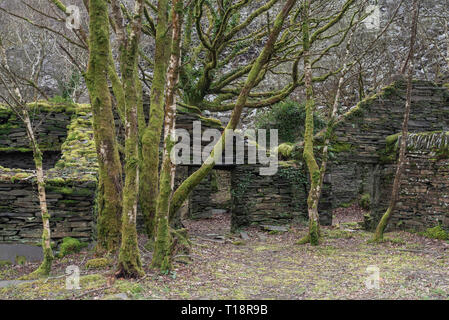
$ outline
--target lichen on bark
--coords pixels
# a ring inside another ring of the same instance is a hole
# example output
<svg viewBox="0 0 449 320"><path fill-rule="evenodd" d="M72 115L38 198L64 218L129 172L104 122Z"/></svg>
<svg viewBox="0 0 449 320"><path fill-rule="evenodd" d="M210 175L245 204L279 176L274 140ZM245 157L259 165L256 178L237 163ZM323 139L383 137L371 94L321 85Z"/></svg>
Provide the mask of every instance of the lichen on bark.
<svg viewBox="0 0 449 320"><path fill-rule="evenodd" d="M90 97L92 107L94 135L99 165L99 171L97 225L97 251L115 252L120 244L120 236L122 202L122 170L117 145L115 130L113 113L107 75L110 62L109 56L110 52L108 6L106 0L90 0L89 5L89 27L90 31L89 38L89 64L85 78Z"/></svg>
<svg viewBox="0 0 449 320"><path fill-rule="evenodd" d="M164 96L168 59L170 55L170 38L167 31L168 26L167 22L168 0L162 0L158 2L158 21L156 29L156 38L154 64L155 68L152 84L150 100L150 111L148 127L143 130L141 136L141 142L142 148L141 152L142 164L142 175L140 185L140 206L144 217L145 229L149 239L153 241L155 234L155 219L157 204L159 173L159 148L161 137L164 115Z"/></svg>

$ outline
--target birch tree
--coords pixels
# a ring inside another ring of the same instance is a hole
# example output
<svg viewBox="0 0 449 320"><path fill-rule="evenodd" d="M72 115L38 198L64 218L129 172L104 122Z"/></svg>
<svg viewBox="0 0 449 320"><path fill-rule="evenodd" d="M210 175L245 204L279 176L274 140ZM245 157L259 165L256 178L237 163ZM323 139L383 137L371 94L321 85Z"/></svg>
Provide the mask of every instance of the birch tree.
<svg viewBox="0 0 449 320"><path fill-rule="evenodd" d="M38 55L32 58L27 54L28 62L32 67L29 75L18 75L11 69L2 37L0 36L0 84L6 93L4 95L0 95L0 99L21 119L25 127L27 136L32 150L36 174L37 189L43 229L42 238L43 261L37 269L25 278L32 278L49 275L54 257L51 245L50 212L48 212L46 196L44 171L43 166L43 154L40 149L30 117L26 94L27 88L31 87L32 96L36 102L39 97L46 95L38 88L37 82L42 62L45 57L45 46L43 43Z"/></svg>

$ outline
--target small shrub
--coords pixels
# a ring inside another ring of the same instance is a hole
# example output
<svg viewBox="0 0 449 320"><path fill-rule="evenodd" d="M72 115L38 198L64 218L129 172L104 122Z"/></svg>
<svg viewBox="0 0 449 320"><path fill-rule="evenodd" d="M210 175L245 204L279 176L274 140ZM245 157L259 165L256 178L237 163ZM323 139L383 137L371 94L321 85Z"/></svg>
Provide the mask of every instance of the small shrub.
<svg viewBox="0 0 449 320"><path fill-rule="evenodd" d="M420 232L419 234L425 237L433 239L446 240L448 240L449 238L449 233L444 230L440 225L438 225L432 228L429 228L425 231L424 232Z"/></svg>
<svg viewBox="0 0 449 320"><path fill-rule="evenodd" d="M371 198L370 194L363 194L359 202L359 204L362 208L366 210L370 210L371 206Z"/></svg>
<svg viewBox="0 0 449 320"><path fill-rule="evenodd" d="M86 247L88 245L81 242L77 239L69 237L65 237L62 244L60 245L60 249L59 256L62 257L66 256L66 255L80 252L82 248Z"/></svg>
<svg viewBox="0 0 449 320"><path fill-rule="evenodd" d="M257 114L256 119L256 129L266 129L269 136L269 129L278 129L279 140L282 142L288 142L293 143L303 138L303 136L305 125L305 109L303 104L287 99L274 105L269 109ZM317 112L314 116L314 125L315 133L324 128L325 123Z"/></svg>
<svg viewBox="0 0 449 320"><path fill-rule="evenodd" d="M22 256L16 256L15 261L16 264L20 265L24 265L26 262L26 257Z"/></svg>

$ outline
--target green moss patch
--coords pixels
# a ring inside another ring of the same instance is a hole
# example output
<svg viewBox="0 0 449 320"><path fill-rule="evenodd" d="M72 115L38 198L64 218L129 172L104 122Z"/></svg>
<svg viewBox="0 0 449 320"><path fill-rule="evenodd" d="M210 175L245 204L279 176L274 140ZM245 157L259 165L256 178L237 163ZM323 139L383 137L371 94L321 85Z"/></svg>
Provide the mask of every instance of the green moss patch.
<svg viewBox="0 0 449 320"><path fill-rule="evenodd" d="M62 242L60 246L59 256L62 257L66 256L66 255L80 252L84 247L87 247L87 244L81 242L77 239L69 237L65 237Z"/></svg>
<svg viewBox="0 0 449 320"><path fill-rule="evenodd" d="M434 226L436 227L426 229L424 232L420 232L419 235L429 238L434 239L445 240L449 240L449 233L443 229L439 224L438 226Z"/></svg>
<svg viewBox="0 0 449 320"><path fill-rule="evenodd" d="M2 267L12 265L12 263L8 260L0 260L0 267Z"/></svg>
<svg viewBox="0 0 449 320"><path fill-rule="evenodd" d="M371 206L371 198L370 194L363 194L360 199L359 201L359 205L364 209L366 210L370 210Z"/></svg>
<svg viewBox="0 0 449 320"><path fill-rule="evenodd" d="M16 256L15 261L16 264L20 265L24 265L26 262L26 257L22 256Z"/></svg>
<svg viewBox="0 0 449 320"><path fill-rule="evenodd" d="M109 259L105 258L95 258L97 259L92 259L87 261L85 265L86 269L104 269L112 265L113 262Z"/></svg>

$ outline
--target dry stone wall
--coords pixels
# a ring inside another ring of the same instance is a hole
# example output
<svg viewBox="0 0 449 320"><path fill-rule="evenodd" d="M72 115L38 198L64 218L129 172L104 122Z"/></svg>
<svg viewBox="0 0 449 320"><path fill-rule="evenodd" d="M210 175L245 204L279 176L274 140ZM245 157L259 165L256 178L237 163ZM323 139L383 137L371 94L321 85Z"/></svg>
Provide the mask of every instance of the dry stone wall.
<svg viewBox="0 0 449 320"><path fill-rule="evenodd" d="M90 107L86 105L52 105L45 103L39 103L35 108L31 107L34 115L34 121L37 125L40 144L44 151L44 159L50 151L61 155L53 160L53 165L46 172L46 187L48 208L51 216L50 220L52 241L58 243L65 237L73 237L85 241L91 241L94 235L95 221L94 210L95 206L96 178L97 161L94 147ZM15 167L11 168L0 166L0 243L22 243L40 245L42 230L42 223L37 191L35 171ZM32 152L28 151L29 145L26 140L8 140L4 139L1 146L0 154L11 163L23 161L25 155ZM3 129L14 127L17 132L26 131L10 111L2 108L3 120ZM16 153L20 154L13 157Z"/></svg>
<svg viewBox="0 0 449 320"><path fill-rule="evenodd" d="M277 174L272 176L261 176L259 173L259 166L247 165L237 166L232 172L232 185L231 189L232 199L232 228L235 229L242 227L253 225L282 225L289 224L293 222L307 221L308 217L307 208L307 199L309 187L308 178L303 164L299 162L291 163L281 162ZM320 202L319 210L320 214L320 223L323 225L329 225L332 223L330 188L326 180L323 186L323 201Z"/></svg>
<svg viewBox="0 0 449 320"><path fill-rule="evenodd" d="M404 79L399 79L378 94L368 98L344 116L337 126L332 147L334 157L329 168L329 176L332 192L332 207L346 206L357 201L364 195L370 195L372 212L369 225L374 225L380 218L380 214L386 210L386 202L391 196L391 189L394 173L392 165L396 160L396 154L387 151L387 137L397 134L401 131L405 99L406 86ZM414 81L409 129L411 133L440 131L449 130L449 90L443 86L423 81ZM427 167L427 170L419 173L428 184L437 184L448 185L444 177L437 177L438 166L432 164L432 158L425 155L410 154L411 166L416 159L416 165ZM397 209L398 214L415 211L428 212L417 208L424 206L430 207L434 205L436 200L430 200L413 209L404 207L405 201L401 202ZM416 179L416 173L410 167L405 174L404 179ZM420 225L429 227L433 218L427 217ZM416 222L410 222L401 224L395 224L396 227L407 228ZM427 198L425 189L421 189L424 194L415 196ZM433 197L438 197L438 193L434 193ZM409 215L410 221L415 220ZM411 206L417 201L411 201Z"/></svg>
<svg viewBox="0 0 449 320"><path fill-rule="evenodd" d="M85 182L81 183L76 183L76 187L71 188L67 182L60 186L47 184L47 199L48 209L51 215L50 224L52 232L51 236L53 241L59 242L65 237L73 237L85 241L91 240L94 225L93 216L94 198L96 185L95 182ZM0 181L0 242L18 242L39 244L42 234L42 223L38 197L35 184L28 181L22 181L13 182L9 181Z"/></svg>
<svg viewBox="0 0 449 320"><path fill-rule="evenodd" d="M52 105L45 103L39 103L30 105L30 113L31 119L35 127L36 135L42 151L60 151L60 147L67 137L67 127L75 110L74 105ZM31 151L30 146L23 123L13 112L4 106L0 106L0 152L15 151L23 151L21 152Z"/></svg>
<svg viewBox="0 0 449 320"><path fill-rule="evenodd" d="M331 158L319 208L321 224L328 225L332 223L331 209L358 201L362 195L369 195L371 202L371 215L367 220L367 225L374 225L385 209L391 188L395 165L396 153L387 148L386 138L400 132L405 100L405 82L400 79L380 93L366 99L345 115L337 125L331 148ZM57 242L68 235L88 242L95 237L95 200L97 163L92 128L92 115L88 105L71 105L67 106L40 104L34 114L41 123L39 134L41 146L47 152L62 152L54 167L46 171L49 210L51 215L52 238ZM227 165L214 168L230 172L231 201L219 209L232 210L232 229L236 230L244 226L265 224L278 225L307 219L308 176L301 160L280 162L278 173L272 176L260 176L258 165ZM433 149L417 148L409 151L400 199L391 224L392 228L420 229L440 224L448 228L449 184L448 159ZM2 166L0 170L0 242L39 243L41 234L41 224L35 182L34 171ZM449 128L449 89L428 82L414 81L410 125L410 132L446 132ZM23 155L30 149L17 119L4 108L0 108L0 157L6 158L11 164L20 160L16 153ZM213 175L209 175L193 192L189 199L188 216L193 219L207 215L220 204L214 203L214 195L217 191ZM179 109L177 128L185 128L191 133L193 121L202 121L202 130L210 128L224 129L219 121L201 116L195 110ZM196 165L178 166L176 184L178 185L196 169ZM202 141L203 146L210 141Z"/></svg>
<svg viewBox="0 0 449 320"><path fill-rule="evenodd" d="M402 176L399 197L396 208L389 225L389 229L400 229L421 231L439 225L448 230L449 228L449 131L440 133L423 133L414 135L409 141L404 172ZM393 163L384 166L380 173L379 186L379 196L372 210L371 216L366 219L367 229L375 229L375 224L388 206L388 201L391 196L392 184L397 166ZM439 142L437 149L431 144L427 147L415 148L410 140L425 137L443 137L435 140ZM397 149L392 153L397 157Z"/></svg>

